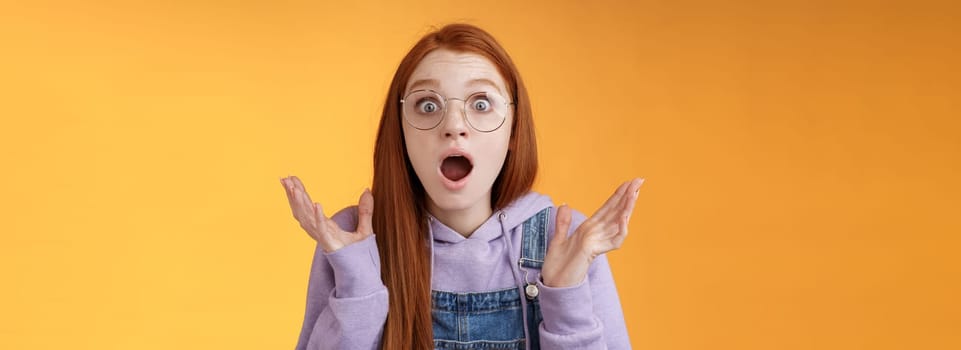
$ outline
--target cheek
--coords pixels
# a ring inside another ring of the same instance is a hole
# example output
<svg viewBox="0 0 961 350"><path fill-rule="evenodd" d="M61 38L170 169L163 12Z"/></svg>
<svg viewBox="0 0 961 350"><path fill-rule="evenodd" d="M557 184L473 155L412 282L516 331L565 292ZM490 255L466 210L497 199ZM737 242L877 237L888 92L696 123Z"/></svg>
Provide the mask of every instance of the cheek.
<svg viewBox="0 0 961 350"><path fill-rule="evenodd" d="M506 122L507 123L503 129L503 132L499 133L499 144L501 148L505 151L509 149L512 132L511 123L513 118L508 118Z"/></svg>
<svg viewBox="0 0 961 350"><path fill-rule="evenodd" d="M487 142L483 149L489 150L491 164L492 168L491 170L497 173L504 164L509 147L510 137L509 132L506 132L495 136L497 137L491 138L490 142Z"/></svg>
<svg viewBox="0 0 961 350"><path fill-rule="evenodd" d="M425 167L429 166L430 157L429 146L423 137L417 137L416 135L410 136L405 127L405 146L411 162L418 174L423 171Z"/></svg>

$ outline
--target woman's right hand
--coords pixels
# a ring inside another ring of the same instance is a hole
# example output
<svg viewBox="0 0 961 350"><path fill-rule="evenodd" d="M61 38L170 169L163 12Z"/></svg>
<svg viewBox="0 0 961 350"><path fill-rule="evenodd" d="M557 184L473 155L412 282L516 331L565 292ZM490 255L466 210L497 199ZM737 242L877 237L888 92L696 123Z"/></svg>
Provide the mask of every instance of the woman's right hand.
<svg viewBox="0 0 961 350"><path fill-rule="evenodd" d="M372 223L373 197L369 190L365 190L359 199L358 210L358 223L356 232L345 232L332 220L324 214L322 207L319 203L312 202L301 181L295 176L279 179L286 190L287 197L294 217L308 234L320 244L325 253L330 253L350 244L363 240L372 234Z"/></svg>

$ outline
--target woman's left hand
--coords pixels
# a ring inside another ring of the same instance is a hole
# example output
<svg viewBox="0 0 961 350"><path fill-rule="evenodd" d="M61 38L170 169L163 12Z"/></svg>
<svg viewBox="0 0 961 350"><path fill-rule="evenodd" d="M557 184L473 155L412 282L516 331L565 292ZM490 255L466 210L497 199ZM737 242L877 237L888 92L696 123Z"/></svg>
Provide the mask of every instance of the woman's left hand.
<svg viewBox="0 0 961 350"><path fill-rule="evenodd" d="M596 256L620 248L628 233L628 225L643 179L636 178L622 184L597 212L579 226L573 234L567 235L571 222L571 209L564 204L558 209L554 237L549 245L542 270L543 283L550 287L567 287L577 285L586 278L587 271Z"/></svg>

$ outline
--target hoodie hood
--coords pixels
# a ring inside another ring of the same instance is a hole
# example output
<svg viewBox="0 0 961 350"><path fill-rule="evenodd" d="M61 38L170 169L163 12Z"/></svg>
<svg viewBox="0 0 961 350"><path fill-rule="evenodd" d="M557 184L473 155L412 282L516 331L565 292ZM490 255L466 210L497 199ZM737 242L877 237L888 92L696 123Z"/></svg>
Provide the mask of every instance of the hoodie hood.
<svg viewBox="0 0 961 350"><path fill-rule="evenodd" d="M521 230L517 229L529 218L545 208L553 206L550 197L534 192L529 192L495 213L468 237L464 237L429 214L428 234L430 238L432 289L453 292L470 292L499 290L509 288L517 288L522 282L521 274L516 263L519 258L520 238Z"/></svg>

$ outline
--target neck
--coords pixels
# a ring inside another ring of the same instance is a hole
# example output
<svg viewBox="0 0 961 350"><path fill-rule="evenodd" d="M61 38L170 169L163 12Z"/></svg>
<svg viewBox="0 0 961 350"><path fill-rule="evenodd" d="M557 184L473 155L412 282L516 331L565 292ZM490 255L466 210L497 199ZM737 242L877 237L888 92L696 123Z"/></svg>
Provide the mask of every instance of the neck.
<svg viewBox="0 0 961 350"><path fill-rule="evenodd" d="M489 219L493 212L490 203L490 194L471 207L460 209L447 210L439 208L432 200L428 200L428 211L438 220L466 238L470 236L473 232Z"/></svg>

